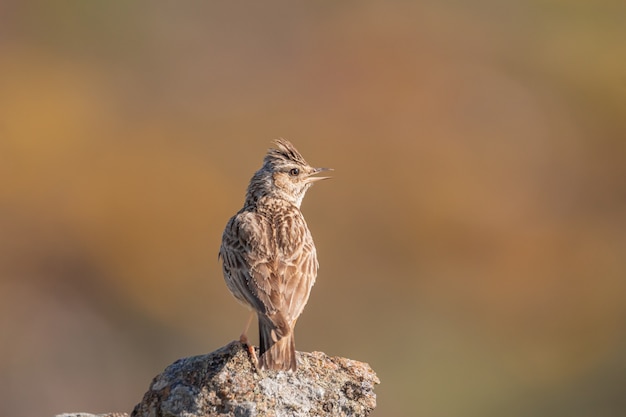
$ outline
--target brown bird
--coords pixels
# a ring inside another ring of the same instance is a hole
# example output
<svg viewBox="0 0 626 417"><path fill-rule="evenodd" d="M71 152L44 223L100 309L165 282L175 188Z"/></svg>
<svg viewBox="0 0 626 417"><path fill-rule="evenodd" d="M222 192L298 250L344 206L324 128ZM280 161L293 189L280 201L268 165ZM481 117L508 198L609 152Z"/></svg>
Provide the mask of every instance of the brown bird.
<svg viewBox="0 0 626 417"><path fill-rule="evenodd" d="M280 139L275 141L277 148L268 150L263 165L253 176L248 187L243 208L229 220L224 231L219 256L222 260L224 277L229 290L237 299L257 313L260 344L260 368L278 370L295 370L297 366L294 337L294 326L308 300L317 275L318 265L316 251L312 237L300 209L301 203L306 192L314 182L328 178L312 176L331 169L311 167L288 140ZM247 344L247 329L253 316L252 314L241 336L241 341ZM257 361L252 348L253 360Z"/></svg>

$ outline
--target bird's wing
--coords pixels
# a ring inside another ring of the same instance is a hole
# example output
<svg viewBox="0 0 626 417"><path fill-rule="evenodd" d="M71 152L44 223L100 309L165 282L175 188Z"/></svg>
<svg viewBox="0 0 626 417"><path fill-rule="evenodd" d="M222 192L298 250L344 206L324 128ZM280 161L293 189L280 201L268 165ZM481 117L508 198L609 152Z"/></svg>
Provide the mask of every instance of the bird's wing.
<svg viewBox="0 0 626 417"><path fill-rule="evenodd" d="M286 212L280 222L276 232L277 250L278 255L275 268L278 279L280 298L275 304L278 310L282 312L289 323L293 325L301 313L308 300L311 288L316 280L318 264L314 243L305 221L299 210L292 210Z"/></svg>
<svg viewBox="0 0 626 417"><path fill-rule="evenodd" d="M253 270L259 269L263 270L262 265L266 263L269 256L269 251L267 235L267 225L260 216L249 212L241 212L230 219L223 233L219 256L222 260L224 276L231 291L236 298L252 307L260 313L265 313L272 308L271 302L264 297L262 290L259 298L256 279L253 279L251 274Z"/></svg>

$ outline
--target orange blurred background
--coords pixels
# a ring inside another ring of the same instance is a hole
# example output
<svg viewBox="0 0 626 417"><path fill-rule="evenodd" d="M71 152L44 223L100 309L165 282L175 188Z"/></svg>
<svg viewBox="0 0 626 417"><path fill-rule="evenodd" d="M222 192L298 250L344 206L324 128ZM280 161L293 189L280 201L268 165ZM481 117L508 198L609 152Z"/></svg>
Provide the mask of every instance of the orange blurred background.
<svg viewBox="0 0 626 417"><path fill-rule="evenodd" d="M297 327L297 350L317 350L370 363L381 379L375 416L614 416L626 413L626 3L622 1L396 1L380 2L153 2L5 1L0 6L0 409L4 416L47 416L70 411L131 411L155 375L177 358L209 352L237 338L248 314L225 289L217 254L225 221L241 207L247 183L276 136L291 139L312 165L335 167L334 179L313 187L302 208L316 241L321 268L312 296Z"/></svg>

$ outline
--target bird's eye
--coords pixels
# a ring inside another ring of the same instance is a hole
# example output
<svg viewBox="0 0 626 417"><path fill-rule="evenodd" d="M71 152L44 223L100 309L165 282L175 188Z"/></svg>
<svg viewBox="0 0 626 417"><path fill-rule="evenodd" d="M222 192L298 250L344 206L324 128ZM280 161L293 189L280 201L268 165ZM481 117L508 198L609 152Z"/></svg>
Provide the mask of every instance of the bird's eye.
<svg viewBox="0 0 626 417"><path fill-rule="evenodd" d="M299 169L297 168L292 168L289 172L290 175L293 176L297 176L299 173Z"/></svg>

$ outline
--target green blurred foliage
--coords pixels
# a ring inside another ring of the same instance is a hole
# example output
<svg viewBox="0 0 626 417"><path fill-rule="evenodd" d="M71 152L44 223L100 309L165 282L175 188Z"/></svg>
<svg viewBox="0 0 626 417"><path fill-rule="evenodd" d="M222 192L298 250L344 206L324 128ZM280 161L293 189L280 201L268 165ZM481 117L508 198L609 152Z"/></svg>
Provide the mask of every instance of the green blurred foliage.
<svg viewBox="0 0 626 417"><path fill-rule="evenodd" d="M49 415L65 411L129 411L145 391L152 376L179 357L211 351L237 337L247 314L227 292L216 256L224 224L241 205L247 183L274 137L289 137L313 165L335 167L334 180L313 187L302 206L316 240L321 264L318 282L297 329L298 350L319 350L371 363L380 376L378 416L612 416L624 413L626 375L626 5L623 1L409 2L386 2L188 2L4 2L0 7L0 386L0 415Z"/></svg>

